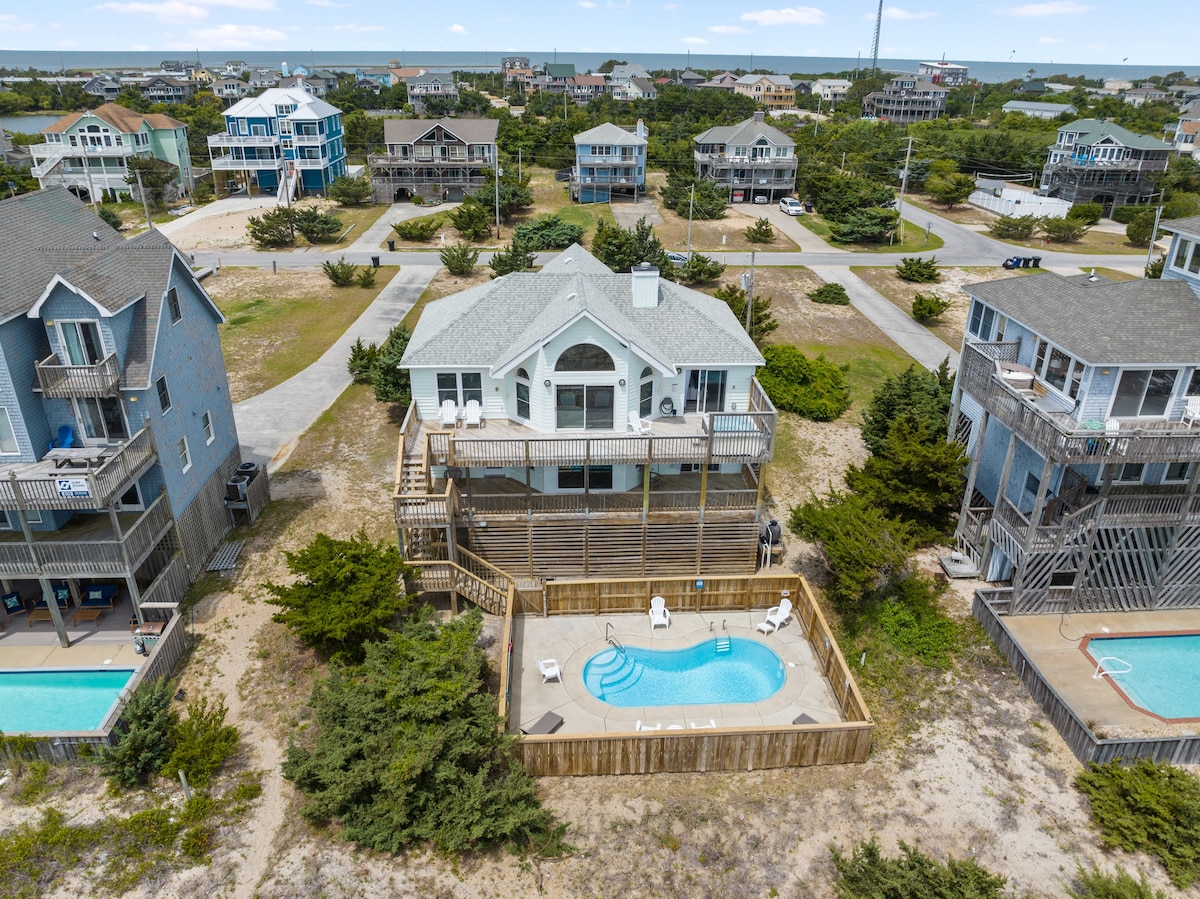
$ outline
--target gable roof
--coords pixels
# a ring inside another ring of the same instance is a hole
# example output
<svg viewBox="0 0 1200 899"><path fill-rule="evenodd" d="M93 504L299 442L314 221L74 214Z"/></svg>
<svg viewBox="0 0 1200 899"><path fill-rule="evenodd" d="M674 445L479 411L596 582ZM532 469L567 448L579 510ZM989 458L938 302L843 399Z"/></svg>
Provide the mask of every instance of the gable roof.
<svg viewBox="0 0 1200 899"><path fill-rule="evenodd" d="M1193 364L1200 360L1200 297L1185 281L1148 279L1120 282L1061 276L1053 273L1044 273L964 286L964 290L1089 363L1124 365L1155 364Z"/></svg>
<svg viewBox="0 0 1200 899"><path fill-rule="evenodd" d="M122 133L140 133L143 123L154 129L173 129L187 127L184 123L165 114L157 113L143 115L125 107L114 103L106 103L94 109L72 113L56 121L42 131L42 133L63 133L82 119L91 116L97 117Z"/></svg>
<svg viewBox="0 0 1200 899"><path fill-rule="evenodd" d="M631 85L635 87L643 93L656 93L655 85L647 79L637 76L631 76L627 82L627 86Z"/></svg>
<svg viewBox="0 0 1200 899"><path fill-rule="evenodd" d="M325 118L341 113L338 108L297 88L267 88L259 97L249 97L241 100L222 113L226 118L239 117L277 118L276 106L292 104L297 107L290 117L303 110L312 117Z"/></svg>
<svg viewBox="0 0 1200 899"><path fill-rule="evenodd" d="M794 147L794 142L781 131L763 121L756 121L753 117L734 125L726 126L715 126L701 133L693 139L696 144L708 143L721 144L744 143L748 145L762 137L766 138L772 145Z"/></svg>
<svg viewBox="0 0 1200 899"><path fill-rule="evenodd" d="M774 74L748 74L738 78L736 83L744 85L753 85L765 80L778 86L790 87L794 84L791 79L785 76Z"/></svg>
<svg viewBox="0 0 1200 899"><path fill-rule="evenodd" d="M1002 110L1008 112L1028 112L1032 113L1047 112L1056 116L1065 113L1074 113L1078 111L1074 105L1045 102L1011 100L1003 103Z"/></svg>
<svg viewBox="0 0 1200 899"><path fill-rule="evenodd" d="M407 144L415 142L439 126L466 143L494 143L497 137L499 121L492 119L454 119L444 118L437 120L403 119L388 118L384 120L384 143L389 144Z"/></svg>
<svg viewBox="0 0 1200 899"><path fill-rule="evenodd" d="M575 145L594 143L599 143L634 146L647 144L647 140L632 133L610 122L606 122L574 136Z"/></svg>
<svg viewBox="0 0 1200 899"><path fill-rule="evenodd" d="M552 64L545 64L544 73L547 77L564 79L571 78L576 74L574 64L565 63L563 64Z"/></svg>
<svg viewBox="0 0 1200 899"><path fill-rule="evenodd" d="M1077 143L1093 144L1108 137L1125 147L1139 149L1168 151L1172 149L1170 145L1149 136L1137 134L1123 127L1113 123L1094 119L1081 119L1059 127L1058 132L1076 132L1080 135Z"/></svg>
<svg viewBox="0 0 1200 899"><path fill-rule="evenodd" d="M632 303L632 275L614 273L576 243L538 272L514 273L431 303L421 316L400 365L407 367L444 366L478 366L496 370L512 364L532 351L542 340L584 315L632 344L665 369L693 364L762 365L764 360L725 303L710 296L662 279L658 281L660 302L655 308L635 308Z"/></svg>
<svg viewBox="0 0 1200 899"><path fill-rule="evenodd" d="M1165 220L1160 223L1160 229L1173 233L1186 234L1193 236L1200 237L1200 216L1194 216L1175 220Z"/></svg>

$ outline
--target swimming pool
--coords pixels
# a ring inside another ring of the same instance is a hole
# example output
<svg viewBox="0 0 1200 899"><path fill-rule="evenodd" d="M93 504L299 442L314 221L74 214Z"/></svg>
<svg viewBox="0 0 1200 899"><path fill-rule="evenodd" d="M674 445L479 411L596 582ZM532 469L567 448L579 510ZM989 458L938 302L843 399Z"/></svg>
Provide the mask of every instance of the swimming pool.
<svg viewBox="0 0 1200 899"><path fill-rule="evenodd" d="M612 705L624 707L758 702L772 696L785 684L786 669L779 656L767 647L748 639L731 638L728 650L717 651L715 640L708 640L682 650L665 651L639 647L626 647L623 653L610 647L592 656L583 666L584 685L593 696Z"/></svg>
<svg viewBox="0 0 1200 899"><path fill-rule="evenodd" d="M46 669L0 672L0 730L6 734L57 731L88 731L98 729L136 669Z"/></svg>
<svg viewBox="0 0 1200 899"><path fill-rule="evenodd" d="M1094 663L1106 658L1104 671L1114 671L1108 677L1130 703L1163 719L1200 719L1200 633L1139 635L1091 638L1084 648ZM1122 666L1117 660L1128 664Z"/></svg>

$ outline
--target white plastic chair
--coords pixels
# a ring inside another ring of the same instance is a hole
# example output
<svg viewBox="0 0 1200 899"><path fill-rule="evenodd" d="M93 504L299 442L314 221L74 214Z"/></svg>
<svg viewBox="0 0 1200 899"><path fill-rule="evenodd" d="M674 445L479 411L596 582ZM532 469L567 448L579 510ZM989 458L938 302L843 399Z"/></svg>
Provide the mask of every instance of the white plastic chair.
<svg viewBox="0 0 1200 899"><path fill-rule="evenodd" d="M669 628L670 624L670 612L665 606L665 599L661 596L656 596L652 598L649 613L652 629L658 626Z"/></svg>
<svg viewBox="0 0 1200 899"><path fill-rule="evenodd" d="M543 677L543 684L555 679L562 683L561 670L555 659L548 659L544 661L537 657L534 657L539 671Z"/></svg>
<svg viewBox="0 0 1200 899"><path fill-rule="evenodd" d="M447 399L441 404L440 411L440 422L442 427L455 427L457 423L457 417L458 413L456 404L454 400Z"/></svg>
<svg viewBox="0 0 1200 899"><path fill-rule="evenodd" d="M1185 410L1181 418L1182 423L1190 427L1196 422L1200 420L1200 396L1187 398Z"/></svg>
<svg viewBox="0 0 1200 899"><path fill-rule="evenodd" d="M648 435L651 430L652 424L650 420L640 418L636 411L629 411L628 418L629 429L639 435Z"/></svg>
<svg viewBox="0 0 1200 899"><path fill-rule="evenodd" d="M479 429L482 425L482 408L477 400L472 399L466 402L464 412L464 426L469 427L473 425Z"/></svg>
<svg viewBox="0 0 1200 899"><path fill-rule="evenodd" d="M642 722L640 719L636 721L635 728L635 732L652 731L659 731L662 727L661 722L654 725Z"/></svg>
<svg viewBox="0 0 1200 899"><path fill-rule="evenodd" d="M1128 444L1128 439L1119 439L1120 433L1120 423L1118 419L1111 418L1106 420L1106 436L1109 441L1110 451L1120 454L1125 454Z"/></svg>
<svg viewBox="0 0 1200 899"><path fill-rule="evenodd" d="M758 625L756 629L765 634L775 633L779 627L789 620L792 607L790 599L784 598L778 606L772 607L767 612L766 620Z"/></svg>
<svg viewBox="0 0 1200 899"><path fill-rule="evenodd" d="M692 729L716 729L716 724L715 719L711 719L707 724L702 723L698 723L694 721L689 724Z"/></svg>

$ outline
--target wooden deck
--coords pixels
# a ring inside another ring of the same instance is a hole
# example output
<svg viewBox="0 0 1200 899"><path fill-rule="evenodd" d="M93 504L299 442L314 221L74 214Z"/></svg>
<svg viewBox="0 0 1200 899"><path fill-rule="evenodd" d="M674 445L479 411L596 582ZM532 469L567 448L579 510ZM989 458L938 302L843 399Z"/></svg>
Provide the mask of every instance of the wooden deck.
<svg viewBox="0 0 1200 899"><path fill-rule="evenodd" d="M77 467L59 467L51 460L0 466L0 509L91 510L105 508L156 461L156 452L148 428L144 428L127 441L107 447L96 447L95 463ZM108 451L101 458L100 450Z"/></svg>

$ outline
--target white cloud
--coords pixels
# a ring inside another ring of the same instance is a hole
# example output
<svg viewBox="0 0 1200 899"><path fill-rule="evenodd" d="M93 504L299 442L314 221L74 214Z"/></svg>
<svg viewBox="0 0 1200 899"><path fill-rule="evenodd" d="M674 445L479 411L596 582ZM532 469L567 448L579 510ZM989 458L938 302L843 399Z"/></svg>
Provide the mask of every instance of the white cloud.
<svg viewBox="0 0 1200 899"><path fill-rule="evenodd" d="M159 3L135 1L133 2L111 2L98 5L94 9L124 14L149 16L163 22L174 24L201 22L209 16L209 10L201 6L176 0L169 0Z"/></svg>
<svg viewBox="0 0 1200 899"><path fill-rule="evenodd" d="M935 12L929 11L912 11L897 7L886 7L882 14L884 19L904 21L929 19L937 16ZM867 18L874 18L872 15Z"/></svg>
<svg viewBox="0 0 1200 899"><path fill-rule="evenodd" d="M468 32L466 28L460 24L452 24L447 30L453 33L462 35L466 35Z"/></svg>
<svg viewBox="0 0 1200 899"><path fill-rule="evenodd" d="M373 32L384 31L385 27L381 25L360 25L349 23L344 24L338 24L333 26L332 30L336 32Z"/></svg>
<svg viewBox="0 0 1200 899"><path fill-rule="evenodd" d="M679 42L690 45L708 45L708 40L700 37L682 37Z"/></svg>
<svg viewBox="0 0 1200 899"><path fill-rule="evenodd" d="M303 0L308 5L325 8L344 8L349 4L333 2L334 0Z"/></svg>
<svg viewBox="0 0 1200 899"><path fill-rule="evenodd" d="M709 32L720 34L742 34L747 33L746 29L738 25L715 25L706 27Z"/></svg>
<svg viewBox="0 0 1200 899"><path fill-rule="evenodd" d="M587 9L593 9L597 8L598 4L592 0L578 0L577 4L580 8Z"/></svg>
<svg viewBox="0 0 1200 899"><path fill-rule="evenodd" d="M19 31L31 31L36 29L36 23L29 21L20 21L17 16L8 14L0 15L0 32L10 31L14 32Z"/></svg>
<svg viewBox="0 0 1200 899"><path fill-rule="evenodd" d="M181 49L201 47L207 50L233 50L274 49L282 47L288 41L285 32L275 29L243 24L225 24L203 29L189 29L189 42L174 44L170 49Z"/></svg>
<svg viewBox="0 0 1200 899"><path fill-rule="evenodd" d="M1038 40L1039 43L1044 44L1055 44L1064 43L1063 39L1054 37L1040 37Z"/></svg>
<svg viewBox="0 0 1200 899"><path fill-rule="evenodd" d="M244 10L264 11L278 9L275 0L202 0L206 5L229 7Z"/></svg>
<svg viewBox="0 0 1200 899"><path fill-rule="evenodd" d="M749 21L762 26L793 25L819 25L823 23L827 14L822 10L810 7L790 7L792 8L756 10L742 14L740 18L744 21Z"/></svg>
<svg viewBox="0 0 1200 899"><path fill-rule="evenodd" d="M1005 13L1022 17L1041 17L1045 16L1079 14L1092 11L1094 7L1079 3L1074 0L1051 0L1051 2L1041 3L1031 3L1000 11Z"/></svg>

